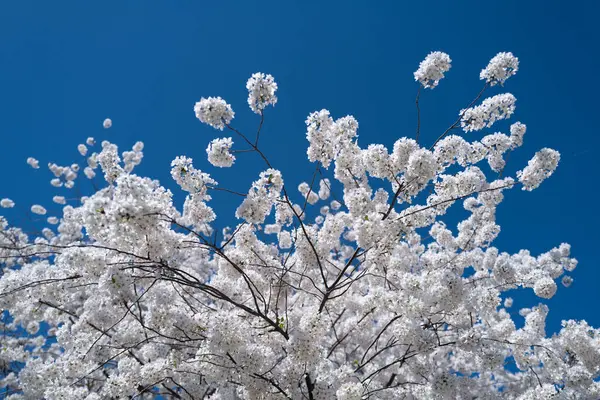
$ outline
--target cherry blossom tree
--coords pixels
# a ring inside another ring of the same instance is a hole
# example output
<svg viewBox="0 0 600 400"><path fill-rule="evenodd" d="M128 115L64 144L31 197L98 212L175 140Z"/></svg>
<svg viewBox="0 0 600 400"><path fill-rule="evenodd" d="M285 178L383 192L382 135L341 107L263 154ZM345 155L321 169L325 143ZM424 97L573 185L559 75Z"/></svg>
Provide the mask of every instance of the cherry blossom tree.
<svg viewBox="0 0 600 400"><path fill-rule="evenodd" d="M568 287L573 279L563 274L577 267L565 243L536 256L525 249L511 255L492 246L500 230L495 213L508 189L533 190L554 173L560 157L557 151L543 147L515 177L503 176L507 154L521 147L527 126L520 122L511 123L506 132L478 133L513 117L517 99L509 92L486 97L491 87L502 86L518 71L518 59L510 53L499 53L481 73L482 90L433 143L425 144L419 139L420 118L414 138L398 138L391 151L378 143L362 148L357 143L358 121L351 116L333 117L327 109L311 113L306 120L307 157L315 165L312 178L293 190L260 145L267 108L277 103L274 77L258 72L247 81L248 105L260 119L252 131L234 126L234 110L222 97L204 97L193 107L198 120L230 135L208 142L207 159L215 168L235 167L236 157L254 157L264 168L245 194L233 191L193 165L190 153L172 160L171 177L186 195L182 210L173 206L172 193L156 181L133 173L143 156L143 142L120 154L116 144L91 138L76 147L88 165L50 166L52 186L73 188L81 175L94 182L95 192L69 203L62 195L52 198L63 210L55 216L38 203L29 210L48 223L34 234L0 216L0 303L3 310L0 360L4 373L0 385L8 399L275 399L496 399L600 398L600 332L583 321L565 320L559 333L549 337L545 333L546 304L519 311L526 323L518 329L508 310L513 300L502 293L512 289L531 290L543 300L555 295L559 278ZM418 84L417 111L421 93L436 88L451 68L451 58L436 51L425 58L413 75ZM236 226L217 230L216 215L210 205L214 191L226 191L239 198ZM468 216L454 228L443 222L450 207L464 208ZM13 200L2 199L1 207L14 208ZM37 169L40 162L31 156L26 163Z"/></svg>

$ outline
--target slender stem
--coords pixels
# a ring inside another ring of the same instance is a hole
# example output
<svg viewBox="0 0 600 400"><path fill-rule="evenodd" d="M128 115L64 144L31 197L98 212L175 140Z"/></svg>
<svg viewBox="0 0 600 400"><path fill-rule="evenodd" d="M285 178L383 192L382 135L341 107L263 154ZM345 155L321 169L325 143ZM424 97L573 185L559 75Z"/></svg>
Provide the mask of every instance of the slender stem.
<svg viewBox="0 0 600 400"><path fill-rule="evenodd" d="M263 125L264 119L264 114L262 110L261 109L261 114L260 112L261 118L260 123L258 128L254 145L256 147L258 146L259 138L261 130Z"/></svg>

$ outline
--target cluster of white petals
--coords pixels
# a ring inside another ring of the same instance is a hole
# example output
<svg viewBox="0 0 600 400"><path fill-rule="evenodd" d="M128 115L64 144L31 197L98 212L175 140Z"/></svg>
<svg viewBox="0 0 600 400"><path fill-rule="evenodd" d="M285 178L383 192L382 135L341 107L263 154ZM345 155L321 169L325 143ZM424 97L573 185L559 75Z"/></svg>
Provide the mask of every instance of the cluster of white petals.
<svg viewBox="0 0 600 400"><path fill-rule="evenodd" d="M516 122L510 126L510 134L511 148L513 149L519 147L523 144L523 138L526 132L526 125L520 122Z"/></svg>
<svg viewBox="0 0 600 400"><path fill-rule="evenodd" d="M220 167L231 167L235 160L235 156L231 153L231 149L233 142L231 138L218 138L211 141L208 146L206 150L208 156L208 160L213 166Z"/></svg>
<svg viewBox="0 0 600 400"><path fill-rule="evenodd" d="M448 54L439 51L435 51L426 56L426 57L420 64L418 69L414 73L415 80L420 82L423 86L423 87L433 89L438 85L440 80L444 78L444 74L449 71L451 64L451 60Z"/></svg>
<svg viewBox="0 0 600 400"><path fill-rule="evenodd" d="M516 97L509 93L504 93L486 99L478 106L466 109L460 111L461 119L461 126L465 132L475 131L490 127L496 122L500 120L510 118L515 110Z"/></svg>
<svg viewBox="0 0 600 400"><path fill-rule="evenodd" d="M246 87L249 93L248 99L248 103L252 111L260 115L268 105L274 105L278 102L275 93L278 87L273 77L269 74L260 73L256 73L251 76L247 82Z"/></svg>
<svg viewBox="0 0 600 400"><path fill-rule="evenodd" d="M554 172L560 159L557 151L542 148L516 177L498 177L506 165L508 152L519 151L527 127L519 121L473 141L449 130L429 148L409 137L396 138L392 149L380 144L358 145L358 122L351 116L334 119L326 109L307 116L308 160L319 163L313 175L297 185L297 192L284 185L283 173L273 167L266 151L246 138L262 172L245 195L235 180L223 188L207 173L194 168L191 157L179 156L170 163L175 194L155 180L132 173L142 160L144 144L136 141L131 150L120 153L117 145L103 140L100 150L92 137L76 148L86 161L69 165L48 164L53 188L72 187L79 178L94 180L65 198L64 193L50 195L49 217L30 219L35 228L13 226L0 215L0 309L1 352L0 396L9 400L122 399L341 399L600 399L600 332L583 321L567 320L555 335L546 333L547 299L574 283L571 274L578 264L565 242L538 255L524 249L511 254L494 246L501 229L497 216L506 192L518 186L531 191ZM515 104L513 96L505 93L461 112L464 131L481 129L513 115ZM250 108L262 117L263 108L275 104L277 86L270 75L255 74L248 82ZM220 98L203 98L194 108L199 120L221 130L234 118L232 108ZM438 52L428 55L414 76L426 88L434 88L450 67L450 57ZM518 69L517 59L501 52L481 74L487 86L504 83ZM208 160L215 167L233 166L232 138L216 138L207 145ZM235 226L224 227L209 203L229 204L221 196L236 196ZM514 291L533 291L541 303L524 308ZM38 216L49 213L41 204L30 207ZM0 207L11 208L15 203L4 197ZM100 167L105 181L93 179ZM516 312L524 318L524 325L515 321ZM464 208L446 218L452 207Z"/></svg>
<svg viewBox="0 0 600 400"><path fill-rule="evenodd" d="M86 156L88 150L86 146L83 144L79 144L78 146L78 150L79 152L82 156Z"/></svg>
<svg viewBox="0 0 600 400"><path fill-rule="evenodd" d="M201 98L201 100L195 104L194 109L197 118L202 122L216 129L223 130L225 126L231 122L234 117L234 113L230 105L225 102L221 97L210 97L206 98Z"/></svg>
<svg viewBox="0 0 600 400"><path fill-rule="evenodd" d="M492 86L498 84L503 85L507 79L516 74L518 70L519 62L518 58L509 52L501 52L494 56L490 61L487 67L480 72L480 79L484 80Z"/></svg>
<svg viewBox="0 0 600 400"><path fill-rule="evenodd" d="M193 159L183 156L178 156L171 162L171 175L181 188L186 191L192 193L198 193L203 195L207 192L208 186L213 186L217 185L217 182L211 178L209 174L203 172L195 168L192 163Z"/></svg>
<svg viewBox="0 0 600 400"><path fill-rule="evenodd" d="M243 219L252 224L259 224L264 223L265 219L272 209L278 199L283 188L283 180L280 172L273 169L268 169L260 174L259 179L253 183L251 188L243 202L236 211L236 217Z"/></svg>
<svg viewBox="0 0 600 400"><path fill-rule="evenodd" d="M114 144L107 141L102 141L102 150L97 157L97 161L101 168L104 173L105 180L110 183L113 183L123 172L123 168L120 166L121 160L118 153L118 147Z"/></svg>
<svg viewBox="0 0 600 400"><path fill-rule="evenodd" d="M319 162L327 169L333 159L334 161L344 150L352 146L352 140L357 136L358 122L353 117L349 116L333 121L328 110L324 109L320 111L311 113L306 120L307 130L306 136L309 142L309 147L307 151L308 159L312 162Z"/></svg>
<svg viewBox="0 0 600 400"><path fill-rule="evenodd" d="M35 214L41 215L45 215L47 212L47 211L43 206L35 204L37 205L31 205L31 212Z"/></svg>
<svg viewBox="0 0 600 400"><path fill-rule="evenodd" d="M27 160L27 164L31 166L32 168L37 169L39 168L39 161L36 159L32 157L28 157Z"/></svg>
<svg viewBox="0 0 600 400"><path fill-rule="evenodd" d="M554 149L544 148L536 153L534 157L529 161L527 166L523 170L518 172L517 176L519 180L523 185L523 189L530 191L538 187L544 180L552 175L557 167L560 159L560 153Z"/></svg>
<svg viewBox="0 0 600 400"><path fill-rule="evenodd" d="M7 198L4 198L0 200L0 206L3 208L13 208L15 204L11 199Z"/></svg>
<svg viewBox="0 0 600 400"><path fill-rule="evenodd" d="M64 196L55 196L54 195L53 200L54 203L63 205L66 204L66 200Z"/></svg>

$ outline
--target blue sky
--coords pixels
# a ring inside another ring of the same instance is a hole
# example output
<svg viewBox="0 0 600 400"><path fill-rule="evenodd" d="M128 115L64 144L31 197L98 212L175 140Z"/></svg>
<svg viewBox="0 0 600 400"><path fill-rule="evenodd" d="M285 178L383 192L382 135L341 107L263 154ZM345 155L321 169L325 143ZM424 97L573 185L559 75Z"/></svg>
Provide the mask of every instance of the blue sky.
<svg viewBox="0 0 600 400"><path fill-rule="evenodd" d="M0 169L3 175L0 196L14 199L22 216L34 202L51 206L51 196L64 193L49 186L51 174L44 166L50 161L63 165L80 159L75 147L89 136L113 141L126 151L137 139L146 142L145 159L138 172L158 179L172 189L169 163L177 154L193 157L196 165L233 190L246 191L262 167L254 155L239 155L236 169L218 171L207 163L205 149L211 138L225 135L199 123L192 109L201 96L223 96L236 110L235 126L244 131L254 131L258 118L247 108L245 82L254 71L273 74L279 85L279 103L267 112L261 143L273 164L283 171L286 182L293 186L311 177L313 168L306 159L305 118L310 112L327 107L335 118L352 113L359 121L360 144L382 143L390 147L398 137L414 135L416 120L414 100L418 88L411 75L425 55L434 50L446 51L453 58L453 67L437 89L422 94L422 141L429 144L456 119L457 112L471 101L482 86L478 73L498 51L511 51L521 59L521 71L503 88L494 88L489 94L511 91L518 99L515 118L529 125L524 146L510 156L506 173L515 174L540 147L558 148L563 157L558 172L534 193L511 191L497 213L503 230L495 245L511 253L526 248L537 254L567 241L580 261L572 288L560 290L550 302L549 332L557 331L561 319L584 319L599 327L600 271L597 255L599 214L593 208L598 194L594 150L600 143L596 130L598 79L598 34L591 19L600 11L592 1L417 2L263 1L157 1L47 2L22 0L0 4ZM233 223L233 211L240 199L216 195L214 204L222 225ZM536 305L538 301L530 292L515 297L517 307ZM24 163L28 156L39 158L42 169L34 171ZM113 129L101 129L105 117L113 118ZM498 128L507 132L508 124Z"/></svg>

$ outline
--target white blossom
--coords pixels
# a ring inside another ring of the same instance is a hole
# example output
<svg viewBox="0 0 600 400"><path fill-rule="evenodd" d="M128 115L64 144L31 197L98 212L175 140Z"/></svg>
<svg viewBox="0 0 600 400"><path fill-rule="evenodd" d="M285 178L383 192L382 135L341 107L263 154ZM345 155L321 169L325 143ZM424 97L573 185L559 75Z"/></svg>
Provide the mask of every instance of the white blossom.
<svg viewBox="0 0 600 400"><path fill-rule="evenodd" d="M510 134L511 148L513 149L519 147L523 144L523 137L526 132L526 125L520 122L515 122L517 123L512 124L510 128Z"/></svg>
<svg viewBox="0 0 600 400"><path fill-rule="evenodd" d="M535 282L534 289L536 295L542 298L548 299L554 296L557 290L557 286L554 280L549 277L544 277Z"/></svg>
<svg viewBox="0 0 600 400"><path fill-rule="evenodd" d="M518 70L519 63L518 58L509 52L501 52L494 56L490 61L487 67L480 72L480 80L485 80L492 86L499 84L503 85L506 80L512 76L515 75Z"/></svg>
<svg viewBox="0 0 600 400"><path fill-rule="evenodd" d="M436 87L440 80L444 78L444 74L449 71L451 64L451 60L447 53L436 51L429 54L420 64L418 70L414 72L414 76L415 80L420 82L424 87L432 89Z"/></svg>
<svg viewBox="0 0 600 400"><path fill-rule="evenodd" d="M7 198L2 198L4 199L0 200L0 206L3 208L13 208L15 204L11 199Z"/></svg>
<svg viewBox="0 0 600 400"><path fill-rule="evenodd" d="M573 278L565 275L566 276L563 276L561 280L562 284L566 287L570 287L573 282Z"/></svg>
<svg viewBox="0 0 600 400"><path fill-rule="evenodd" d="M231 167L236 159L234 155L231 154L231 149L233 142L231 138L217 138L210 142L206 150L208 156L208 160L213 166L220 167Z"/></svg>
<svg viewBox="0 0 600 400"><path fill-rule="evenodd" d="M29 164L32 168L37 169L39 168L39 161L36 159L32 157L28 157L27 160L27 164Z"/></svg>
<svg viewBox="0 0 600 400"><path fill-rule="evenodd" d="M481 105L466 109L460 111L461 119L461 126L465 132L476 131L487 127L491 127L494 123L500 120L510 118L514 112L516 99L513 95L509 93L501 94L485 99Z"/></svg>
<svg viewBox="0 0 600 400"><path fill-rule="evenodd" d="M58 204L62 204L62 205L66 204L66 198L65 200L64 196L54 196L53 198L53 202Z"/></svg>
<svg viewBox="0 0 600 400"><path fill-rule="evenodd" d="M246 87L249 93L248 98L248 103L253 112L257 114L261 114L266 106L270 105L274 105L278 102L275 93L278 87L272 75L261 73L256 73L251 76L247 82Z"/></svg>
<svg viewBox="0 0 600 400"><path fill-rule="evenodd" d="M123 173L123 169L120 165L121 160L118 154L118 149L116 145L111 143L107 141L102 141L102 150L100 154L98 154L98 161L104 173L105 179L107 182L112 183Z"/></svg>
<svg viewBox="0 0 600 400"><path fill-rule="evenodd" d="M112 120L110 118L106 118L103 122L103 127L106 129L108 129L112 127Z"/></svg>
<svg viewBox="0 0 600 400"><path fill-rule="evenodd" d="M224 100L219 97L209 97L207 98L201 98L201 100L195 104L194 109L197 118L202 122L216 129L223 130L225 125L229 124L234 117L234 113L230 105L225 102Z"/></svg>
<svg viewBox="0 0 600 400"><path fill-rule="evenodd" d="M543 181L554 173L560 159L560 153L554 149L544 148L536 153L534 157L529 161L527 166L523 170L518 172L517 176L519 180L523 185L523 190L528 190L530 191L538 187Z"/></svg>
<svg viewBox="0 0 600 400"><path fill-rule="evenodd" d="M79 144L78 147L78 152L83 156L85 156L87 153L87 147L83 144Z"/></svg>
<svg viewBox="0 0 600 400"><path fill-rule="evenodd" d="M93 169L88 166L84 168L84 173L88 179L92 179L94 178L96 174Z"/></svg>
<svg viewBox="0 0 600 400"><path fill-rule="evenodd" d="M357 136L358 122L353 117L349 116L338 119L334 122L330 115L329 111L323 110L311 113L306 120L307 130L306 136L310 144L307 153L308 157L311 162L320 162L325 168L329 167L331 161L336 160L342 151L352 144L352 140Z"/></svg>
<svg viewBox="0 0 600 400"><path fill-rule="evenodd" d="M281 174L278 170L268 169L260 174L259 179L253 183L251 188L243 202L236 211L236 217L243 219L252 224L262 224L267 216L271 211L277 200L283 187L283 180Z"/></svg>
<svg viewBox="0 0 600 400"><path fill-rule="evenodd" d="M197 193L201 195L205 195L209 186L216 186L217 182L210 177L210 175L194 168L192 163L192 159L182 156L178 156L171 162L171 175L173 178L180 186L184 190L191 193Z"/></svg>
<svg viewBox="0 0 600 400"><path fill-rule="evenodd" d="M421 148L415 139L397 137L392 148L357 140L358 121L350 116L334 120L325 109L307 117L308 160L322 164L296 187L284 185L283 175L266 153L252 152L262 171L245 194L239 192L243 173L234 173L222 188L208 173L195 168L190 157L179 156L171 162L174 193L157 181L132 172L143 160L143 142L120 154L117 145L104 140L101 150L89 154L90 138L79 149L87 163L48 164L54 186L72 188L79 179L93 179L99 166L107 182L77 184L77 202L58 195L51 199L60 205L57 215L33 219L22 228L0 216L0 305L3 309L0 390L12 399L102 399L174 397L218 399L493 399L600 398L600 332L583 321L565 320L557 333L546 332L547 300L574 280L568 274L579 265L566 242L538 255L525 249L510 254L495 246L501 229L499 209L506 192L518 184L513 176L499 177L508 153L522 145L526 125L513 123L508 134L492 131L474 140L454 134L443 135L432 147ZM463 129L472 130L485 128L514 112L514 97L505 93L463 112ZM553 173L559 160L559 152L543 148L516 177L526 190L532 190ZM220 130L234 118L230 106L217 97L199 101L196 112L201 120ZM275 83L267 75L254 75L248 83L250 106L260 114L266 106L275 104ZM434 88L447 71L451 61L440 52L427 57L415 75L424 87ZM212 166L232 166L231 138L217 138L208 145L207 154ZM489 85L501 84L517 70L504 55L493 60L483 74ZM518 311L525 321L508 311L520 291L532 289L542 303ZM238 199L235 225L226 227L215 211L229 207L220 195ZM517 205L510 212L525 221L526 211ZM231 191L215 196L219 207L211 208L211 191ZM46 208L36 204L30 210L46 216ZM15 204L5 197L0 206L11 207Z"/></svg>
<svg viewBox="0 0 600 400"><path fill-rule="evenodd" d="M31 206L31 212L35 214L41 215L45 215L47 211L46 210L43 206L39 205L35 205Z"/></svg>
<svg viewBox="0 0 600 400"><path fill-rule="evenodd" d="M321 200L325 200L328 199L331 193L331 183L329 179L325 178L326 179L321 179L319 183L319 188L318 195Z"/></svg>
<svg viewBox="0 0 600 400"><path fill-rule="evenodd" d="M63 186L63 182L58 178L55 178L50 181L51 185L55 187L59 187Z"/></svg>

